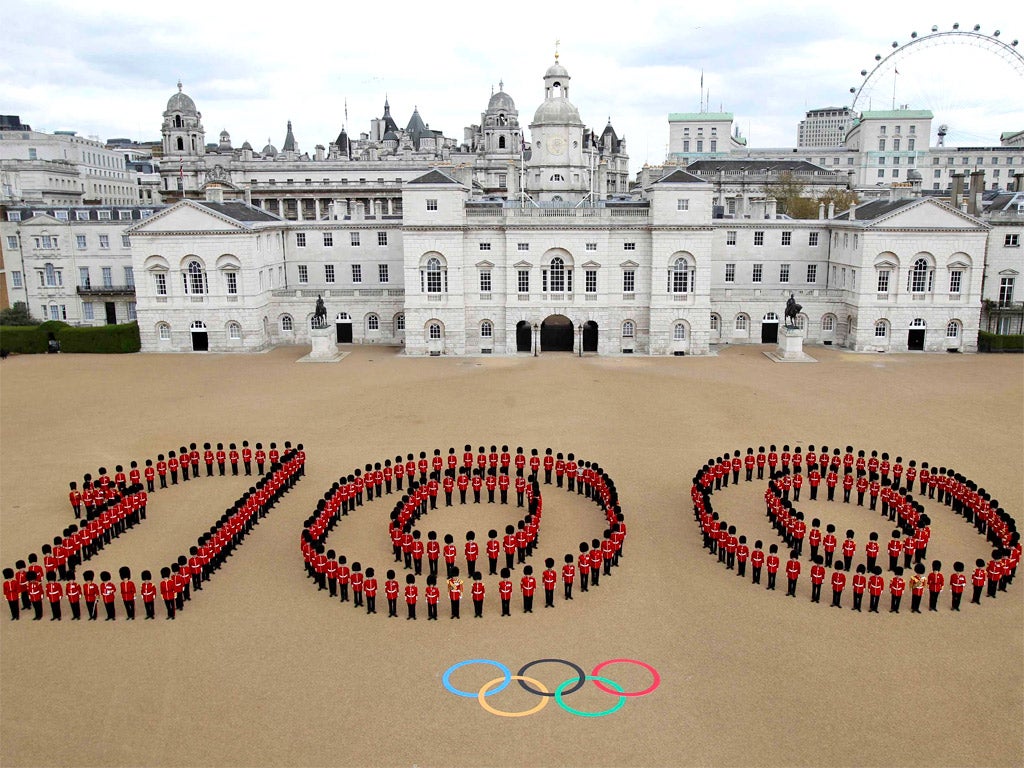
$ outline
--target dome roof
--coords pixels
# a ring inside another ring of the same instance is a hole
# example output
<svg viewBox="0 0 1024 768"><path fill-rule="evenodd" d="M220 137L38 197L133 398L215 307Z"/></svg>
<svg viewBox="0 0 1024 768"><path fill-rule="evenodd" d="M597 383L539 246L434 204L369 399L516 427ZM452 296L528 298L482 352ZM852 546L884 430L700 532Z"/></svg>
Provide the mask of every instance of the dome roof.
<svg viewBox="0 0 1024 768"><path fill-rule="evenodd" d="M252 148L251 144L247 141L245 141L240 149L244 150L250 150L251 152Z"/></svg>
<svg viewBox="0 0 1024 768"><path fill-rule="evenodd" d="M167 112L181 112L193 114L197 113L196 105L192 99L182 92L182 84L179 80L178 85L178 93L176 93L168 100L167 107Z"/></svg>
<svg viewBox="0 0 1024 768"><path fill-rule="evenodd" d="M549 67L545 74L544 78L555 77L569 77L568 72L566 68L556 61L553 65Z"/></svg>
<svg viewBox="0 0 1024 768"><path fill-rule="evenodd" d="M389 141L398 142L399 138L397 134L393 131L390 130L385 133L383 137L383 141Z"/></svg>
<svg viewBox="0 0 1024 768"><path fill-rule="evenodd" d="M508 94L500 90L490 97L487 109L488 112L497 112L514 113L516 110L514 101Z"/></svg>
<svg viewBox="0 0 1024 768"><path fill-rule="evenodd" d="M536 110L533 121L534 124L554 124L561 125L566 124L581 125L582 121L576 107L567 99L560 97L546 99Z"/></svg>
<svg viewBox="0 0 1024 768"><path fill-rule="evenodd" d="M276 157L278 153L277 149L268 140L268 144L263 148L262 153L264 156L271 157Z"/></svg>
<svg viewBox="0 0 1024 768"><path fill-rule="evenodd" d="M221 140L227 139L230 138L229 132L227 130L223 130L220 132L220 136Z"/></svg>

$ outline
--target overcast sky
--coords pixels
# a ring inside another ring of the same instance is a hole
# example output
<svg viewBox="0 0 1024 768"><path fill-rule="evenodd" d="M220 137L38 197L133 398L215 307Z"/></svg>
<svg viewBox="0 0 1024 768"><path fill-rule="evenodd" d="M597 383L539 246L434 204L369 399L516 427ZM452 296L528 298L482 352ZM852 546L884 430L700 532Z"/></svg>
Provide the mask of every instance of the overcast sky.
<svg viewBox="0 0 1024 768"><path fill-rule="evenodd" d="M794 147L798 122L808 108L850 104L862 70L874 67L874 54L889 55L893 41L908 42L913 30L923 36L933 25L1003 31L1000 40L1024 39L1024 15L995 2L968 12L947 0L936 0L923 15L908 3L737 2L696 4L658 0L625 3L371 3L273 2L269 4L186 0L148 3L54 0L0 0L4 31L0 70L0 114L16 114L38 131L69 129L88 136L159 140L162 113L180 78L201 112L208 143L228 129L235 147L247 139L258 151L269 139L280 148L289 118L301 151L333 141L344 123L347 98L349 134L366 131L388 96L395 120L404 128L415 105L429 126L461 141L465 125L478 122L493 88L503 81L527 126L543 97L542 74L553 61L556 42L571 79L569 95L587 125L601 131L609 117L620 136L626 136L633 171L664 158L668 138L667 113L700 110L702 70L709 111L729 110L752 147ZM1024 129L1024 81L1006 62L985 50L957 43L931 47L915 43L887 72L857 108L889 109L894 102L934 111L933 135L940 122L950 125L948 145L997 145L1000 132Z"/></svg>

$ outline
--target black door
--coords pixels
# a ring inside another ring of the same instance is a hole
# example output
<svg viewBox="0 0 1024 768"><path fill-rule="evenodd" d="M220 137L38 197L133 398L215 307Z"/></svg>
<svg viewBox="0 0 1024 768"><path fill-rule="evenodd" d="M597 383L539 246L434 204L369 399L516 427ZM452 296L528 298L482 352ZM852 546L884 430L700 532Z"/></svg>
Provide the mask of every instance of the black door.
<svg viewBox="0 0 1024 768"><path fill-rule="evenodd" d="M116 306L114 302L105 302L105 306L106 324L116 324Z"/></svg>
<svg viewBox="0 0 1024 768"><path fill-rule="evenodd" d="M336 322L337 343L352 343L353 338L352 323L350 322Z"/></svg>
<svg viewBox="0 0 1024 768"><path fill-rule="evenodd" d="M778 339L778 322L763 322L761 326L761 343L768 344L773 343L777 343Z"/></svg>
<svg viewBox="0 0 1024 768"><path fill-rule="evenodd" d="M908 335L908 350L913 351L923 351L925 343L925 329L910 329Z"/></svg>
<svg viewBox="0 0 1024 768"><path fill-rule="evenodd" d="M530 352L532 348L532 330L530 324L525 321L520 321L516 327L516 348L517 352Z"/></svg>
<svg viewBox="0 0 1024 768"><path fill-rule="evenodd" d="M542 322L540 334L541 338L541 352L555 351L572 352L574 347L573 325L565 316L555 315Z"/></svg>
<svg viewBox="0 0 1024 768"><path fill-rule="evenodd" d="M192 339L193 351L202 352L208 351L208 335L206 331L193 331L191 335Z"/></svg>
<svg viewBox="0 0 1024 768"><path fill-rule="evenodd" d="M593 321L587 321L583 326L583 352L597 352L598 348L598 324Z"/></svg>

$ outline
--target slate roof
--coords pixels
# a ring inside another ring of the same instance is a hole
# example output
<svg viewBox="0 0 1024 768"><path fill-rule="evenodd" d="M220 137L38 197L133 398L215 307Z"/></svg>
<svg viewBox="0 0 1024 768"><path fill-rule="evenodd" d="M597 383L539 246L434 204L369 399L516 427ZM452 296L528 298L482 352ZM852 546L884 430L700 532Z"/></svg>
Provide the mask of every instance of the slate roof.
<svg viewBox="0 0 1024 768"><path fill-rule="evenodd" d="M856 206L855 221L868 221L877 219L919 201L913 197L896 201L882 200L876 200ZM850 221L849 210L834 217L836 221Z"/></svg>
<svg viewBox="0 0 1024 768"><path fill-rule="evenodd" d="M706 180L681 169L677 169L659 179L655 183L707 183Z"/></svg>
<svg viewBox="0 0 1024 768"><path fill-rule="evenodd" d="M408 184L459 184L459 182L437 169L433 169L427 173L408 182Z"/></svg>
<svg viewBox="0 0 1024 768"><path fill-rule="evenodd" d="M191 202L239 222L251 223L260 222L281 222L280 218L263 210L240 201L218 202L196 200Z"/></svg>
<svg viewBox="0 0 1024 768"><path fill-rule="evenodd" d="M712 173L721 170L732 172L740 171L762 173L766 170L777 173L782 172L807 173L832 173L828 169L804 160L777 160L748 158L750 159L729 159L699 160L689 164L686 169L692 173Z"/></svg>

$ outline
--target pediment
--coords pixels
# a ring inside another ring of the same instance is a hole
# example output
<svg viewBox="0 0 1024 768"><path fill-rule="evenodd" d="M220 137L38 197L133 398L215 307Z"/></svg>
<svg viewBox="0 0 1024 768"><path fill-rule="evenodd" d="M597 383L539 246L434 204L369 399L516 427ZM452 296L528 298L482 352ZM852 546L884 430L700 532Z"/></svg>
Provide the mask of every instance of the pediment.
<svg viewBox="0 0 1024 768"><path fill-rule="evenodd" d="M592 260L588 260L582 264L582 268L600 268L600 263Z"/></svg>
<svg viewBox="0 0 1024 768"><path fill-rule="evenodd" d="M634 269L639 267L639 263L632 260L628 260L621 263L620 266L627 269L632 268Z"/></svg>
<svg viewBox="0 0 1024 768"><path fill-rule="evenodd" d="M528 269L533 267L532 263L528 261L522 260L515 263L512 267L519 268L524 268Z"/></svg>
<svg viewBox="0 0 1024 768"><path fill-rule="evenodd" d="M1007 269L999 272L998 274L1004 276L1016 276L1020 274L1017 271L1012 269Z"/></svg>
<svg viewBox="0 0 1024 768"><path fill-rule="evenodd" d="M68 223L68 222L57 219L49 214L37 212L31 217L20 222L21 228L36 227L44 227L58 225L62 226Z"/></svg>
<svg viewBox="0 0 1024 768"><path fill-rule="evenodd" d="M988 227L973 217L938 201L927 199L922 199L913 204L899 208L870 222L867 228L946 229L971 229L983 232Z"/></svg>
<svg viewBox="0 0 1024 768"><path fill-rule="evenodd" d="M495 266L494 263L487 260L484 260L476 263L476 267L480 269L491 269Z"/></svg>
<svg viewBox="0 0 1024 768"><path fill-rule="evenodd" d="M128 235L146 235L175 232L241 232L252 231L249 227L229 217L189 201L185 200L145 219L127 230Z"/></svg>

